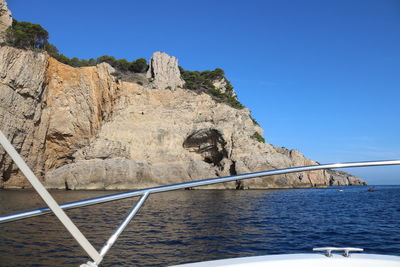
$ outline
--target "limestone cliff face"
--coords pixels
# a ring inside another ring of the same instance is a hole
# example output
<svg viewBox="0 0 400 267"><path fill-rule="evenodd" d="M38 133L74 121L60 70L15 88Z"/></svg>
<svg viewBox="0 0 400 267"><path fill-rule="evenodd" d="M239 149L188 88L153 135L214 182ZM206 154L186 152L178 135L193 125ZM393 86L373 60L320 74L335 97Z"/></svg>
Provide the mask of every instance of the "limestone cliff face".
<svg viewBox="0 0 400 267"><path fill-rule="evenodd" d="M40 155L44 149L45 137L46 132L40 127L42 112L45 101L45 87L46 71L48 64L48 55L41 53L37 53L30 51L26 51L9 47L2 47L0 50L0 126L2 131L9 139L20 154L35 171L39 176L43 176L43 159ZM27 185L26 178L19 173L15 165L11 164L11 159L5 155L5 151L0 146L0 174L2 178L0 181L0 187L22 187Z"/></svg>
<svg viewBox="0 0 400 267"><path fill-rule="evenodd" d="M86 142L98 132L103 120L107 119L111 114L113 110L114 101L118 94L118 85L110 74L115 71L111 66L105 63L100 64L95 67L87 67L78 69L60 63L51 57L48 62L48 67L46 71L46 88L45 105L43 108L41 120L41 126L45 128L46 132L44 156L45 160L44 171L52 170L65 164L71 162L71 154Z"/></svg>
<svg viewBox="0 0 400 267"><path fill-rule="evenodd" d="M5 34L8 27L12 25L12 18L11 13L8 8L5 0L0 0L0 44L5 41Z"/></svg>
<svg viewBox="0 0 400 267"><path fill-rule="evenodd" d="M0 52L0 121L2 130L11 141L39 177L44 177L44 173L71 162L70 154L86 141L97 133L102 121L112 112L113 98L117 96L117 85L110 73L114 71L108 64L101 64L95 67L76 69L58 62L45 54L8 47L1 47ZM0 187L22 187L27 186L26 180L18 171L1 148L0 153L0 172L2 176Z"/></svg>
<svg viewBox="0 0 400 267"><path fill-rule="evenodd" d="M156 89L165 89L174 90L178 88L182 88L185 82L182 80L178 66L178 61L175 57L167 55L166 53L160 52L155 52L150 60L149 64L149 68L147 72L146 76L149 80L151 84L151 88Z"/></svg>
<svg viewBox="0 0 400 267"><path fill-rule="evenodd" d="M37 174L49 188L92 189L132 189L263 170L317 164L306 158L298 151L275 147L267 143L261 143L252 137L256 131L262 135L262 129L254 124L247 109L238 110L216 102L208 94L198 94L178 87L175 75L169 82L167 73L175 73L179 70L164 66L164 61L153 57L152 62L159 69L152 81L157 80L157 73L164 77L162 88L156 89L152 83L145 87L134 83L119 81L110 74L115 71L106 63L93 67L75 68L65 65L43 54L3 47L0 51L0 120L3 130ZM362 184L362 180L347 174L338 174L334 172L315 171L252 180L216 186L212 188L280 188ZM22 187L27 185L0 149L1 187Z"/></svg>

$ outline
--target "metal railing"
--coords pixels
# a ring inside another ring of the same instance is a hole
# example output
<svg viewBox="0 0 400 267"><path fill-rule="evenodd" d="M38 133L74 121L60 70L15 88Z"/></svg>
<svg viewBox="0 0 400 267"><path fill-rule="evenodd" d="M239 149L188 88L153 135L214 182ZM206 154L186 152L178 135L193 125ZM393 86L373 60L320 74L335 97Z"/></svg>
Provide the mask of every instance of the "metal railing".
<svg viewBox="0 0 400 267"><path fill-rule="evenodd" d="M88 262L88 266L98 265L122 232L133 218L149 196L151 194L215 184L254 178L285 174L298 172L340 168L363 167L377 166L400 165L400 160L371 161L361 162L340 163L317 165L278 169L231 176L201 180L149 188L104 196L83 200L58 205L18 154L0 130L0 142L43 199L49 207L36 209L32 210L3 216L0 216L0 224L46 214L53 212L82 247L95 262ZM63 210L76 208L104 203L133 197L142 196L115 232L108 240L99 253L93 247L81 233L76 233L77 228L68 217ZM71 222L73 226L66 222Z"/></svg>
<svg viewBox="0 0 400 267"><path fill-rule="evenodd" d="M362 252L365 250L361 248L343 247L345 248L337 247L321 247L319 248L313 248L313 251L320 251L325 252L325 256L330 257L332 257L332 252L335 251L343 251L343 256L346 257L350 257L350 252Z"/></svg>

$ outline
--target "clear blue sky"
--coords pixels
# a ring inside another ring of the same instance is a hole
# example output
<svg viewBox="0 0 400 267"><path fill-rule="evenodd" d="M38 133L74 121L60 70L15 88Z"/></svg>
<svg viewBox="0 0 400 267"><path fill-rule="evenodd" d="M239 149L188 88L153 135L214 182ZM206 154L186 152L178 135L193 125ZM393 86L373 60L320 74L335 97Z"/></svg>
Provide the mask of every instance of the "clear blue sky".
<svg viewBox="0 0 400 267"><path fill-rule="evenodd" d="M217 1L205 0L135 1L71 0L65 1L43 0L8 0L9 7L16 19L40 24L49 31L51 40L66 56L84 58L96 57L106 54L130 60L142 57L149 58L154 51L163 51L178 58L185 69L200 70L222 68L233 84L241 102L247 106L264 129L264 137L272 144L302 151L306 156L323 163L365 160L400 159L400 0L333 0L329 1L313 0ZM400 184L400 166L349 170L372 184Z"/></svg>

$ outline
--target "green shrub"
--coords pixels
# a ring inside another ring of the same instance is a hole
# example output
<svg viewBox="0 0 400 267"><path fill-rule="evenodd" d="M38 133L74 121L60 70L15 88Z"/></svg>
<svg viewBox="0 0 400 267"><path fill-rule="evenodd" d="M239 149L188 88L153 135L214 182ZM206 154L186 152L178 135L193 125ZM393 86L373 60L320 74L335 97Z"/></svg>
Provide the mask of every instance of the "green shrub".
<svg viewBox="0 0 400 267"><path fill-rule="evenodd" d="M47 51L50 56L55 57L60 54L59 53L59 52L56 46L48 42L47 41L44 47L44 50Z"/></svg>
<svg viewBox="0 0 400 267"><path fill-rule="evenodd" d="M81 62L80 61L77 57L74 57L70 59L70 62L71 66L75 67L79 67L81 66Z"/></svg>
<svg viewBox="0 0 400 267"><path fill-rule="evenodd" d="M202 72L196 71L188 71L179 66L180 73L182 78L185 82L184 88L195 91L200 92L204 92L212 96L217 102L224 103L228 104L228 105L237 109L245 108L237 99L233 94L233 87L231 83L224 77L224 72L222 69L218 68L212 71L207 70ZM222 92L213 85L214 81L225 79L226 84L226 92L224 93Z"/></svg>
<svg viewBox="0 0 400 267"><path fill-rule="evenodd" d="M212 88L214 89L210 89L205 93L207 93L213 97L214 99L215 100L220 103L225 103L234 108L239 109L243 109L244 107L237 99L236 97L231 94L233 93L226 92L224 93L222 92L218 89Z"/></svg>
<svg viewBox="0 0 400 267"><path fill-rule="evenodd" d="M252 115L250 115L250 117L252 121L255 125L260 126L260 125Z"/></svg>
<svg viewBox="0 0 400 267"><path fill-rule="evenodd" d="M115 68L116 68L122 71L128 71L130 66L130 63L125 59L118 59L120 60L116 60L116 64Z"/></svg>
<svg viewBox="0 0 400 267"><path fill-rule="evenodd" d="M234 92L234 88L232 84L226 79L225 78L226 85L225 87L227 92L231 92L232 93Z"/></svg>
<svg viewBox="0 0 400 267"><path fill-rule="evenodd" d="M52 56L59 61L65 64L70 65L71 63L70 64L70 59L64 55L63 54L60 54Z"/></svg>
<svg viewBox="0 0 400 267"><path fill-rule="evenodd" d="M98 64L105 62L109 64L113 67L116 67L117 65L117 60L112 56L105 55L98 57L96 61L97 65Z"/></svg>
<svg viewBox="0 0 400 267"><path fill-rule="evenodd" d="M89 66L89 61L85 59L84 59L79 60L78 58L79 62L79 67Z"/></svg>
<svg viewBox="0 0 400 267"><path fill-rule="evenodd" d="M112 75L118 79L121 79L122 77L122 73L118 72L114 72L110 74Z"/></svg>
<svg viewBox="0 0 400 267"><path fill-rule="evenodd" d="M202 75L205 79L212 80L219 80L225 78L225 74L223 70L219 68L214 69L216 70L210 71L206 70L206 71L201 72L201 77Z"/></svg>
<svg viewBox="0 0 400 267"><path fill-rule="evenodd" d="M214 84L213 86L212 81L206 78L206 75L202 75L202 72L196 71L189 71L183 70L180 66L181 75L182 79L186 82L184 86L186 89L203 92L203 91L207 91L209 89L214 89Z"/></svg>
<svg viewBox="0 0 400 267"><path fill-rule="evenodd" d="M90 58L88 62L88 66L95 66L96 64L96 60L94 58Z"/></svg>
<svg viewBox="0 0 400 267"><path fill-rule="evenodd" d="M145 59L139 59L139 64L137 60L129 63L126 59L115 59L115 57L106 55L101 56L96 59L92 58L88 60L84 59L79 59L75 57L71 59L62 54L59 54L57 48L53 45L50 44L44 48L49 54L59 61L70 66L75 67L94 66L101 63L105 62L109 64L113 67L120 72L129 72L127 71L136 72L140 72L142 73L146 71L148 66ZM133 64L136 67L132 67Z"/></svg>
<svg viewBox="0 0 400 267"><path fill-rule="evenodd" d="M265 143L265 139L257 132L256 132L250 137L252 138L258 141L258 142Z"/></svg>
<svg viewBox="0 0 400 267"><path fill-rule="evenodd" d="M143 73L147 71L148 67L148 65L146 59L142 58L140 58L130 63L129 70L134 72L137 73Z"/></svg>
<svg viewBox="0 0 400 267"><path fill-rule="evenodd" d="M49 35L47 31L38 24L35 24L27 22L18 22L17 20L13 19L12 25L7 29L6 36L6 43L12 46L25 49L43 49L48 42L47 42Z"/></svg>
<svg viewBox="0 0 400 267"><path fill-rule="evenodd" d="M224 93L226 101L226 103L232 107L236 108L237 109L242 109L245 107L238 101L237 97L232 95L233 94L229 92L225 92L227 93Z"/></svg>
<svg viewBox="0 0 400 267"><path fill-rule="evenodd" d="M37 49L47 51L49 55L63 63L74 67L93 66L102 62L106 62L119 71L125 72L130 71L137 73L143 73L147 71L148 67L146 60L143 57L129 63L126 59L115 59L115 57L106 55L101 56L96 59L92 58L88 60L84 59L78 59L77 57L69 58L62 54L60 54L56 46L48 42L49 34L41 25L27 22L19 22L14 19L12 25L7 29L6 36L6 44L14 47L26 49Z"/></svg>

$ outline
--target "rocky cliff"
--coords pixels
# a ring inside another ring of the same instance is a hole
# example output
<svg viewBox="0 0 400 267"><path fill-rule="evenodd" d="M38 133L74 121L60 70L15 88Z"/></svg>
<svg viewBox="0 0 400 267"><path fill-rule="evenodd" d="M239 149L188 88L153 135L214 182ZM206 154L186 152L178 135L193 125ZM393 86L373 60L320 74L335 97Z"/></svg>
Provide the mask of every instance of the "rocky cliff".
<svg viewBox="0 0 400 267"><path fill-rule="evenodd" d="M8 27L12 25L12 18L11 13L8 9L7 4L5 0L0 0L0 44L4 42L5 40L6 31L8 28Z"/></svg>
<svg viewBox="0 0 400 267"><path fill-rule="evenodd" d="M183 88L184 82L181 77L180 72L178 68L178 60L174 57L165 54L161 52L155 52L150 60L149 64L149 68L147 72L146 76L149 80L151 84L151 88L156 89L165 89L174 90L178 88Z"/></svg>
<svg viewBox="0 0 400 267"><path fill-rule="evenodd" d="M48 55L41 53L37 53L16 49L9 47L2 47L0 50L0 126L2 131L9 139L20 154L35 171L38 176L43 176L43 159L41 155L44 149L46 132L42 125L42 111L45 104L45 87L46 72L48 65ZM0 174L2 178L0 181L0 187L7 187L7 185L21 187L27 185L27 181L17 170L15 165L11 164L11 158L4 156L4 150L0 146Z"/></svg>
<svg viewBox="0 0 400 267"><path fill-rule="evenodd" d="M113 76L114 69L106 63L91 67L74 68L63 64L43 53L22 50L4 46L0 48L0 124L3 131L37 174L49 188L89 189L132 189L271 169L318 164L306 158L298 151L275 147L254 138L256 132L262 136L262 129L252 121L249 109L235 109L223 103L218 103L207 94L186 90L180 77L176 59L163 53L156 52L150 61L149 82L143 86L136 83L121 81ZM216 186L212 188L282 188L365 184L362 180L351 175L329 171L315 171L270 177L265 179L256 179ZM27 187L29 185L0 148L0 188Z"/></svg>

